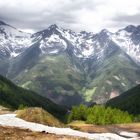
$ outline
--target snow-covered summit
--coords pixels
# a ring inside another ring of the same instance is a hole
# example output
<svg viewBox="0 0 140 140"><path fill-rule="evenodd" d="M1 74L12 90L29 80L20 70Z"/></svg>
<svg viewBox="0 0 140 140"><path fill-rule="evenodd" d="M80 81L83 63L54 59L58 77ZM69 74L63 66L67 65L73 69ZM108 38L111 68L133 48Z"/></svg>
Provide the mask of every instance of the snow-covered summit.
<svg viewBox="0 0 140 140"><path fill-rule="evenodd" d="M125 28L120 30L112 35L111 37L114 42L126 53L135 61L138 62L140 62L140 26L136 26L130 25Z"/></svg>
<svg viewBox="0 0 140 140"><path fill-rule="evenodd" d="M103 31L97 35L91 32L82 31L82 32L77 33L69 29L64 29L56 25L52 25L47 28L47 29L36 33L32 35L33 40L36 42L36 41L40 42L40 47L43 53L57 53L62 51L71 50L77 57L81 57L88 58L94 55L96 52L95 50L100 48L101 47L99 42L101 37L105 38L105 36L108 36L109 32L106 30Z"/></svg>
<svg viewBox="0 0 140 140"><path fill-rule="evenodd" d="M8 25L6 23L0 20L0 25Z"/></svg>
<svg viewBox="0 0 140 140"><path fill-rule="evenodd" d="M7 24L2 21L0 21L0 58L5 58L15 57L22 53L23 52L32 45L38 42L39 46L38 46L40 49L43 55L46 54L57 54L66 51L68 51L72 53L77 57L81 58L85 58L96 57L97 59L102 58L107 54L104 54L112 49L113 49L113 45L115 44L131 57L134 61L139 62L140 62L140 26L136 26L130 25L124 28L119 30L115 33L112 33L105 29L101 30L99 33L95 34L91 32L82 31L77 33L69 29L64 29L60 27L55 24L50 26L46 29L33 34L32 35L21 31Z"/></svg>
<svg viewBox="0 0 140 140"><path fill-rule="evenodd" d="M1 55L0 57L4 59L5 58L15 57L16 56L23 52L29 45L31 43L30 36L32 36L28 33L27 33L20 31L14 27L11 26L1 21L0 22L0 55Z"/></svg>

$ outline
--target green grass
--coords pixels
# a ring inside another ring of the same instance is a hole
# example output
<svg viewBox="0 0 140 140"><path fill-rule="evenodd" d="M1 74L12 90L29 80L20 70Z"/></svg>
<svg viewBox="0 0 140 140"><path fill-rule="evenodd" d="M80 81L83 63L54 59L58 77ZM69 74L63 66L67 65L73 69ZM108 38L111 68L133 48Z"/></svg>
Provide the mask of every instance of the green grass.
<svg viewBox="0 0 140 140"><path fill-rule="evenodd" d="M84 95L85 101L89 102L92 101L92 98L95 92L97 87L93 87L92 89L86 89Z"/></svg>

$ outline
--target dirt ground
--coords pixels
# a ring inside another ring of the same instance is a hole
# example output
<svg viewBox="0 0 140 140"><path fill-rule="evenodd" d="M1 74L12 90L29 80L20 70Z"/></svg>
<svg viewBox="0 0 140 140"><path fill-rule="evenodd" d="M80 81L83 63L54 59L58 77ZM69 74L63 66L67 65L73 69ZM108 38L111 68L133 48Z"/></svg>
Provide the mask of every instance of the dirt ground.
<svg viewBox="0 0 140 140"><path fill-rule="evenodd" d="M121 131L135 132L140 134L140 123L123 124L107 125L103 126L99 125L101 126L98 125L84 124L85 123L81 124L83 123L77 124L79 123L77 123L70 124L70 127L81 131L92 133L108 133L106 132L115 133L117 134Z"/></svg>
<svg viewBox="0 0 140 140"><path fill-rule="evenodd" d="M21 129L14 127L8 127L0 126L0 140L86 140L85 138L75 137L70 136L58 135L52 134L41 132L33 132L27 129Z"/></svg>
<svg viewBox="0 0 140 140"><path fill-rule="evenodd" d="M0 106L0 115L5 114L11 113L9 114L13 113L13 112L6 108L2 106Z"/></svg>

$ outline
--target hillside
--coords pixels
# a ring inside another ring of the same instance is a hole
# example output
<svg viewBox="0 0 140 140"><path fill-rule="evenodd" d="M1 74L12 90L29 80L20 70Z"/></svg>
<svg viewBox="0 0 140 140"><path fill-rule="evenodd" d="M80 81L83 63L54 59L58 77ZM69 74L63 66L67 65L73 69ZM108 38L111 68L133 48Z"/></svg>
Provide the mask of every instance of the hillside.
<svg viewBox="0 0 140 140"><path fill-rule="evenodd" d="M2 76L0 76L0 105L13 109L18 109L19 106L26 106L41 107L48 111L49 112L56 116L63 116L66 112L67 111L63 108L55 104L51 101L50 100L39 95L34 92L27 90L24 89L17 86L10 81L5 78Z"/></svg>
<svg viewBox="0 0 140 140"><path fill-rule="evenodd" d="M35 107L29 107L31 108L26 108L22 110L18 110L17 113L17 117L21 118L22 119L27 121L32 122L43 124L50 126L60 127L64 127L64 124L62 123L57 119L49 113L41 108Z"/></svg>
<svg viewBox="0 0 140 140"><path fill-rule="evenodd" d="M20 86L24 88L29 89L38 93L50 99L54 102L61 105L70 106L72 105L81 103L83 101L82 97L83 96L79 94L83 87L85 82L83 72L78 67L78 63L75 67L76 60L73 62L70 57L66 54L62 54L55 56L45 56L39 57L34 53L34 49L33 48L30 52L26 52L26 55L21 55L18 60L19 61L13 62L12 72L11 75L13 75L14 82L18 84ZM16 73L20 73L17 76ZM26 61L21 61L24 60ZM21 69L16 69L19 68Z"/></svg>
<svg viewBox="0 0 140 140"><path fill-rule="evenodd" d="M140 114L140 85L137 86L127 91L119 96L114 98L110 100L105 104L108 106L110 106L121 109L122 110L128 111L129 113L136 114Z"/></svg>

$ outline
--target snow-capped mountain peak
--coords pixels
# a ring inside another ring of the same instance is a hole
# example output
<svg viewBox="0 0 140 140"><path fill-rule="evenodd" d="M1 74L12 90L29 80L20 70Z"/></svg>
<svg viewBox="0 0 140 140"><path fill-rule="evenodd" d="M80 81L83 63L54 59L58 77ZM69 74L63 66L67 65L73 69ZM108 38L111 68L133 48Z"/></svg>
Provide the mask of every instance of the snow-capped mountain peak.
<svg viewBox="0 0 140 140"><path fill-rule="evenodd" d="M0 20L0 25L7 25L5 22L1 21Z"/></svg>
<svg viewBox="0 0 140 140"><path fill-rule="evenodd" d="M137 26L130 25L125 28L120 30L111 36L112 40L126 53L136 62L139 63L140 61L140 31L139 26L135 27Z"/></svg>
<svg viewBox="0 0 140 140"><path fill-rule="evenodd" d="M129 25L123 29L121 29L131 33L135 31L136 31L137 27L133 25Z"/></svg>
<svg viewBox="0 0 140 140"><path fill-rule="evenodd" d="M15 57L25 50L25 49L30 46L29 45L31 42L30 37L30 35L31 34L27 33L20 31L14 27L11 26L1 21L0 22L0 53L2 58L6 58Z"/></svg>
<svg viewBox="0 0 140 140"><path fill-rule="evenodd" d="M52 30L50 29L55 29L59 27L55 24L51 25L47 28L49 29Z"/></svg>
<svg viewBox="0 0 140 140"><path fill-rule="evenodd" d="M39 46L38 46L43 54L57 54L61 52L67 51L71 51L76 57L88 58L93 57L102 58L103 56L110 46L110 42L113 42L126 53L136 62L140 62L140 26L136 26L130 25L124 28L119 30L115 33L112 33L105 29L101 30L99 33L95 34L91 32L82 31L78 33L75 32L69 29L64 29L60 27L55 24L50 26L46 29L33 34L32 35L18 30L15 28L7 24L2 21L0 21L0 54L7 58L14 57L22 53L23 52L32 45L38 42Z"/></svg>

